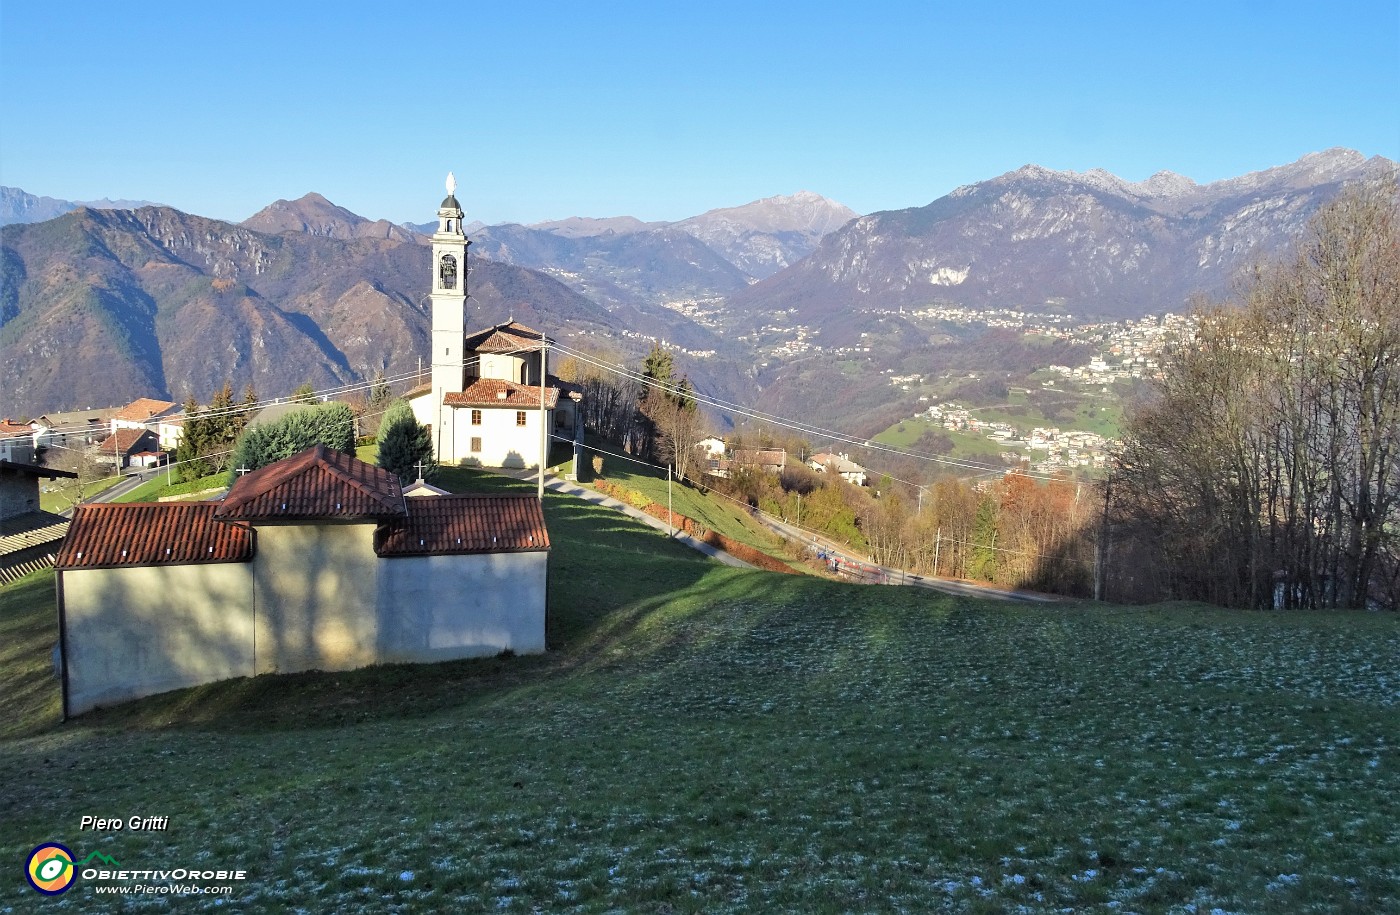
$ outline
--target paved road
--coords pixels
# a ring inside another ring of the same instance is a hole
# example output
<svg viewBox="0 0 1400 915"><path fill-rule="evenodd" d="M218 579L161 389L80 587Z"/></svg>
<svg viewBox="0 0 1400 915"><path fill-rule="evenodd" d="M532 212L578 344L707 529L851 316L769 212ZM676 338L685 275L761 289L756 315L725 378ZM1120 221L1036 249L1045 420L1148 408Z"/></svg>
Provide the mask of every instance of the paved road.
<svg viewBox="0 0 1400 915"><path fill-rule="evenodd" d="M753 519L786 539L806 544L829 559L837 559L841 570L854 579L874 583L920 587L956 595L1032 603L1053 603L1059 599L1049 595L998 588L971 582L914 575L903 570L880 566L852 553L846 547L751 508Z"/></svg>

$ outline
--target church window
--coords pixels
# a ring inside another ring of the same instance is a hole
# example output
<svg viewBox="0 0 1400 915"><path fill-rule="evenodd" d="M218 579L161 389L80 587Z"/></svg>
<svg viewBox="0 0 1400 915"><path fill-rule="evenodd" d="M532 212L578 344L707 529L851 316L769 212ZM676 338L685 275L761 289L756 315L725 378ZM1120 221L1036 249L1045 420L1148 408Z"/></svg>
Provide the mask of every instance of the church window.
<svg viewBox="0 0 1400 915"><path fill-rule="evenodd" d="M457 263L455 257L450 254L444 254L440 261L440 286L444 289L455 289L457 278Z"/></svg>
<svg viewBox="0 0 1400 915"><path fill-rule="evenodd" d="M472 437L470 441L471 453L480 453L482 450L482 437Z"/></svg>
<svg viewBox="0 0 1400 915"><path fill-rule="evenodd" d="M471 412L471 424L477 426L482 425L482 410L478 409L473 409Z"/></svg>
<svg viewBox="0 0 1400 915"><path fill-rule="evenodd" d="M526 411L516 411L516 424L518 427L522 427L526 425Z"/></svg>

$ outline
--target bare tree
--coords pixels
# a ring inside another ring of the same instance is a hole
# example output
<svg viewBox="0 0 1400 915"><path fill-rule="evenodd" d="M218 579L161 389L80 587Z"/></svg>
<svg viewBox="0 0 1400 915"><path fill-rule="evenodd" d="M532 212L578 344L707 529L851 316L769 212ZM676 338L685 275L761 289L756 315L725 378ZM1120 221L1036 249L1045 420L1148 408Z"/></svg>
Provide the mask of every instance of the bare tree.
<svg viewBox="0 0 1400 915"><path fill-rule="evenodd" d="M1156 401L1132 416L1115 476L1116 518L1139 547L1150 543L1160 558L1159 581L1167 593L1235 606L1360 607L1376 602L1395 607L1400 545L1400 214L1393 177L1349 190L1318 213L1293 258L1255 271L1240 308L1202 310L1195 340L1168 359Z"/></svg>

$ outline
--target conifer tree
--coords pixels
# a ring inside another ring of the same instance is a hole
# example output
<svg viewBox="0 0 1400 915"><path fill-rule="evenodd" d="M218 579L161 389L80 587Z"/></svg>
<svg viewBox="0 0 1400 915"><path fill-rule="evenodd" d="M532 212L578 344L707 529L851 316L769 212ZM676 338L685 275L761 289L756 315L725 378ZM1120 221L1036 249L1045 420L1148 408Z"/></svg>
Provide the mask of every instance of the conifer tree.
<svg viewBox="0 0 1400 915"><path fill-rule="evenodd" d="M354 416L349 407L341 402L294 411L276 421L247 429L236 443L230 465L230 483L236 482L238 470L254 470L296 454L317 443L347 453L354 452Z"/></svg>
<svg viewBox="0 0 1400 915"><path fill-rule="evenodd" d="M378 433L378 465L396 475L406 485L418 478L420 463L423 468L423 478L427 478L435 468L431 437L427 428L417 422L410 406L403 400L395 401L385 412Z"/></svg>

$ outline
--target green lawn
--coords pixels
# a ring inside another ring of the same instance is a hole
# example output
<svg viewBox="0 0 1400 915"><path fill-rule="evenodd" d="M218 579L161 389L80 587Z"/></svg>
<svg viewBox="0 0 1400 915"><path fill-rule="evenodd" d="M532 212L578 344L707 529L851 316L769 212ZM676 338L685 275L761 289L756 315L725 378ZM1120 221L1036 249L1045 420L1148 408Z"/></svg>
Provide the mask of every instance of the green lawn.
<svg viewBox="0 0 1400 915"><path fill-rule="evenodd" d="M180 496L194 499L213 490L225 489L228 485L228 475L222 472L184 482L176 481L167 486L167 477L162 471L157 474L131 491L115 499L116 502L153 502L165 498Z"/></svg>
<svg viewBox="0 0 1400 915"><path fill-rule="evenodd" d="M120 483L123 477L115 475L106 478L81 484L75 479L41 480L40 506L42 510L57 514L68 510L84 499L90 498Z"/></svg>
<svg viewBox="0 0 1400 915"><path fill-rule="evenodd" d="M912 448L924 433L932 431L947 435L954 443L954 448L947 456L955 459L972 460L1000 464L1000 454L1004 451L1024 452L1012 445L988 439L984 433L958 432L944 429L941 424L930 420L910 418L897 423L874 437L874 441L903 448Z"/></svg>
<svg viewBox="0 0 1400 915"><path fill-rule="evenodd" d="M1142 608L1063 604L1052 610L719 567L614 513L551 493L550 652L544 656L239 680L161 696L55 726L46 657L53 630L51 572L0 589L0 678L7 727L0 742L0 852L17 863L42 841L62 841L81 856L100 850L126 867L244 867L250 876L221 907L214 896L181 898L180 911L983 911L1392 911L1400 904L1400 616L1376 614L1259 614L1183 605ZM0 884L0 912L116 909L82 882L61 899L40 901L16 875ZM169 815L165 832L80 833L82 815ZM127 909L168 907L152 896Z"/></svg>
<svg viewBox="0 0 1400 915"><path fill-rule="evenodd" d="M718 493L672 480L669 488L672 510L678 514L695 519L710 529L782 560L790 558L782 541L752 521L747 511ZM656 504L667 506L668 487L667 470L605 454L602 476L609 482L640 493ZM585 451L585 461L591 460L592 452Z"/></svg>

